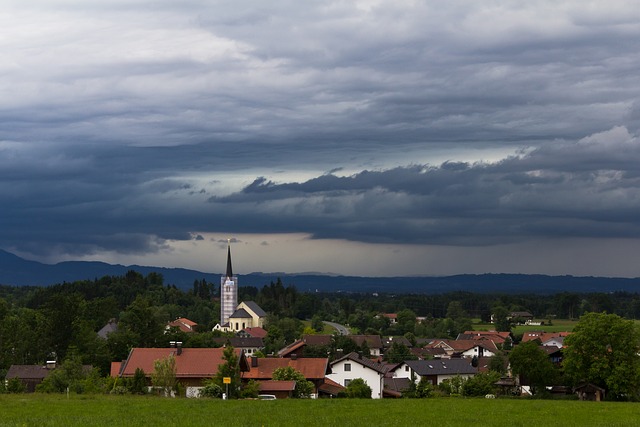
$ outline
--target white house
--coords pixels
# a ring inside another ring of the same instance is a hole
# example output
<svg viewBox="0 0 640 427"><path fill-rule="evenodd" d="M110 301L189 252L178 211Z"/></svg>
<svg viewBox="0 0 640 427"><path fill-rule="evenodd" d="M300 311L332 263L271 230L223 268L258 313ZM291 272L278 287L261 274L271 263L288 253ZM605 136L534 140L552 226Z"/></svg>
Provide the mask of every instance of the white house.
<svg viewBox="0 0 640 427"><path fill-rule="evenodd" d="M372 398L377 399L383 397L384 376L387 371L387 367L379 363L373 361L357 353L353 352L335 361L331 365L331 374L327 374L326 377L339 384L346 387L353 379L362 378L372 390Z"/></svg>
<svg viewBox="0 0 640 427"><path fill-rule="evenodd" d="M465 358L460 359L447 359L419 360L405 361L393 370L395 378L414 378L417 384L422 377L426 377L434 385L438 385L443 381L458 376L465 378L470 378L477 374L477 368L471 365L471 359Z"/></svg>

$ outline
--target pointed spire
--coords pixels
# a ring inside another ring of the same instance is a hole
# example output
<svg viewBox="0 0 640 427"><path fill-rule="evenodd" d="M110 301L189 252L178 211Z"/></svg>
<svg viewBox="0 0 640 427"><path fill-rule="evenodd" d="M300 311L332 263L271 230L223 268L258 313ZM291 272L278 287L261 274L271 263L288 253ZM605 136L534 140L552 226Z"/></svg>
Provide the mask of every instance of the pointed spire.
<svg viewBox="0 0 640 427"><path fill-rule="evenodd" d="M228 257L227 262L226 277L229 278L233 277L232 266L231 260L230 243L230 239L228 239Z"/></svg>

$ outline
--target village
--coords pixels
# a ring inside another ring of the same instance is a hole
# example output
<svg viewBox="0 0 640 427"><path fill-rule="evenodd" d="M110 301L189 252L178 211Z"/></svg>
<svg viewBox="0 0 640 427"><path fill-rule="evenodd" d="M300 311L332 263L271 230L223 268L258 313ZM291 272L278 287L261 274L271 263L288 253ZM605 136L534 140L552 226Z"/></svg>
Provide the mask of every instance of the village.
<svg viewBox="0 0 640 427"><path fill-rule="evenodd" d="M339 328L330 334L306 330L303 334L276 351L265 353L265 342L268 336L267 313L254 301L237 301L238 279L233 273L230 246L228 246L226 273L221 277L221 320L212 329L217 335L212 346L201 348L188 347L171 337L177 335L187 337L198 330L198 324L182 316L165 324L166 347L133 347L124 360L111 360L108 393L154 393L168 396L279 399L299 397L315 399L321 398L358 397L378 399L461 395L493 398L541 395L599 401L606 398L606 388L587 380L570 382L559 375L563 368L567 339L571 341L571 331L544 332L544 323L525 311L509 312L506 320L540 329L527 331L516 342L511 331L483 330L463 330L454 338L418 338L414 336L385 336L369 334L351 334L347 326L324 322ZM6 373L5 388L10 391L32 392L41 390L52 373L70 370L65 361L51 360L43 365L11 365ZM105 340L118 330L118 322L113 318L96 335ZM398 313L378 313L377 317L393 326L398 322ZM91 372L92 365L76 366L83 372ZM418 324L426 319L416 318ZM498 326L497 319L491 319Z"/></svg>

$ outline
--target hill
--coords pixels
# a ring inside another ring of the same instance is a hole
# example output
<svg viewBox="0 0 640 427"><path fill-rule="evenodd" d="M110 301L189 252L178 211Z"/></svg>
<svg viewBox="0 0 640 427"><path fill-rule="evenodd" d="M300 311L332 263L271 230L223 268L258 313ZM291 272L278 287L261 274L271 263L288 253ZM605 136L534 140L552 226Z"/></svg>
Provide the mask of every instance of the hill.
<svg viewBox="0 0 640 427"><path fill-rule="evenodd" d="M295 285L301 292L366 292L395 293L440 293L460 291L479 293L529 293L548 294L560 292L640 292L640 278L581 277L514 274L470 274L441 277L426 276L418 277L373 277L339 276L315 274L252 273L240 276L240 286L252 286L261 287L280 278L287 285ZM91 280L105 276L116 276L123 275L129 270L135 270L144 275L155 272L163 275L166 284L172 284L182 289L189 289L195 280L205 279L217 284L221 274L207 273L189 269L131 265L114 265L101 262L69 261L51 265L24 259L6 251L0 250L0 284L16 286L36 285L43 286L79 280Z"/></svg>

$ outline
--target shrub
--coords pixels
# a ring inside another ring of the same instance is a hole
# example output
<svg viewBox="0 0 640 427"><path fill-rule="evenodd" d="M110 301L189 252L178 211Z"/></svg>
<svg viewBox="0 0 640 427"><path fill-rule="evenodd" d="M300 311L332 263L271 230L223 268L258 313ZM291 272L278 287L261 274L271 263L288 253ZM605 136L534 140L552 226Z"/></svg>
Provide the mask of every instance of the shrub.
<svg viewBox="0 0 640 427"><path fill-rule="evenodd" d="M200 391L199 397L214 398L222 398L223 393L223 389L213 380L206 381L204 387Z"/></svg>
<svg viewBox="0 0 640 427"><path fill-rule="evenodd" d="M372 390L362 378L357 378L352 380L346 388L345 392L346 392L347 397L352 398L369 398L370 400L372 394Z"/></svg>

